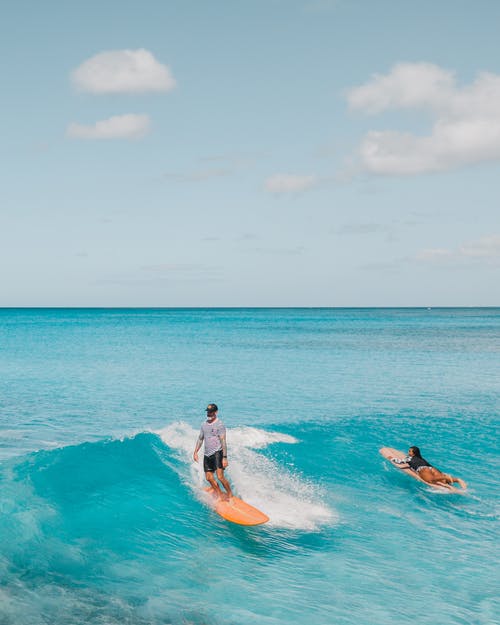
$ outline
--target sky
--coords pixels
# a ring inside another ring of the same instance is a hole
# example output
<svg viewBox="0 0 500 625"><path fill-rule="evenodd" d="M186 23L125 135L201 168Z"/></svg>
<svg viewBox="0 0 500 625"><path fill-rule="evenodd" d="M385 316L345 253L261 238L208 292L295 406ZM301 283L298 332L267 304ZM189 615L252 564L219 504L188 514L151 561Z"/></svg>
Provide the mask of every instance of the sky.
<svg viewBox="0 0 500 625"><path fill-rule="evenodd" d="M500 3L495 0L231 0L55 1L16 0L4 3L0 28L0 73L2 81L0 219L1 306L205 307L230 306L500 306Z"/></svg>

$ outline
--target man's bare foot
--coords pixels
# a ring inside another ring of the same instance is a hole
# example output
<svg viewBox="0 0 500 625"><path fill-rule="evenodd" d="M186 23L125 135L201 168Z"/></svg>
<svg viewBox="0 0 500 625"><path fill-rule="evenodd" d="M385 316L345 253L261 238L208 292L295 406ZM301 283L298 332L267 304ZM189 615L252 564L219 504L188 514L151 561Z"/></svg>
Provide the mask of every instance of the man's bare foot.
<svg viewBox="0 0 500 625"><path fill-rule="evenodd" d="M216 499L218 500L222 498L222 494L220 490L221 489L216 489L212 486L207 489L207 492Z"/></svg>

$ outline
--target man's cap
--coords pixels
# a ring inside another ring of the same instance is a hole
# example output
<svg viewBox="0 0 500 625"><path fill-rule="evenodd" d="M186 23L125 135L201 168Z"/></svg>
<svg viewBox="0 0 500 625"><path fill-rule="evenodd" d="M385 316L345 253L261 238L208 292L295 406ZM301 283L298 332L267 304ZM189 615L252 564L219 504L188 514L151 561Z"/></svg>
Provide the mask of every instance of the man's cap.
<svg viewBox="0 0 500 625"><path fill-rule="evenodd" d="M216 412L218 411L218 407L216 404L212 403L208 404L208 405L206 409L206 412Z"/></svg>

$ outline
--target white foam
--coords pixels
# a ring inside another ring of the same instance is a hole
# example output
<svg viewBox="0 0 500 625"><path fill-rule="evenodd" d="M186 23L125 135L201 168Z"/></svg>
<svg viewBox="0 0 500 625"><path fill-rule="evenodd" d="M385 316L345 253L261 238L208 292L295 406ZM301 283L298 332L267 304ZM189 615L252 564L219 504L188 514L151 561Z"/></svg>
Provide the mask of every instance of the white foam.
<svg viewBox="0 0 500 625"><path fill-rule="evenodd" d="M289 435L276 432L270 432L252 427L236 427L228 431L228 440L230 440L239 446L255 449L262 449L273 443L286 443L291 444L298 443L297 439Z"/></svg>
<svg viewBox="0 0 500 625"><path fill-rule="evenodd" d="M322 500L322 490L318 485L312 484L297 475L291 473L274 461L255 451L275 443L284 443L291 444L299 442L291 436L276 432L271 432L251 427L239 427L227 430L229 465L227 473L236 494L265 513L270 517L269 525L277 527L313 531L326 524L330 524L336 520L336 514ZM192 455L199 431L184 422L176 422L157 432L166 445L178 452L179 458L189 464L191 485L201 493L205 483L201 457L198 465L192 461Z"/></svg>

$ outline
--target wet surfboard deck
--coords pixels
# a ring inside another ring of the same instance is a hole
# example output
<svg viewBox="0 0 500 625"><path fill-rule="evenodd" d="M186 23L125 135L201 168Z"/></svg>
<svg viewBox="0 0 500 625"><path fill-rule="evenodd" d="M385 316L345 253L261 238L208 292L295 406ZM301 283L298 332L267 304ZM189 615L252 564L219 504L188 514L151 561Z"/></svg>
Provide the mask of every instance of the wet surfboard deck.
<svg viewBox="0 0 500 625"><path fill-rule="evenodd" d="M459 494L463 494L466 490L457 488L451 485L437 484L432 484L424 480L414 471L407 466L395 464L391 460L392 458L403 459L407 457L407 454L399 450L388 447L383 447L378 451L385 459L389 460L391 465L398 470L403 472L420 482L435 489L442 491L446 490L446 491Z"/></svg>
<svg viewBox="0 0 500 625"><path fill-rule="evenodd" d="M226 501L218 499L213 489L210 487L204 490L213 498L213 505L214 509L220 516L226 520L237 524L249 526L261 525L269 521L269 517L259 510L237 497L233 496L230 500Z"/></svg>

